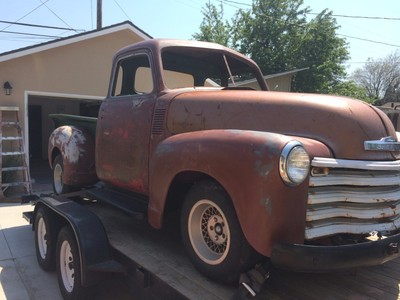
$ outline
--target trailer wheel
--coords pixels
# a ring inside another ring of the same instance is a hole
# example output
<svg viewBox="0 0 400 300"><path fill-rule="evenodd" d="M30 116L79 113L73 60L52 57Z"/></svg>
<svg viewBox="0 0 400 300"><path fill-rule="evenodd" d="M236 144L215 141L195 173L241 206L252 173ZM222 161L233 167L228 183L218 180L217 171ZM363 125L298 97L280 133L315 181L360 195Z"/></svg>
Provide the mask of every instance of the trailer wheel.
<svg viewBox="0 0 400 300"><path fill-rule="evenodd" d="M192 187L189 191L186 197L182 208L181 223L181 228L183 243L193 263L198 270L205 275L210 278L220 282L231 283L237 281L241 273L249 267L252 261L255 252L248 243L243 234L230 198L222 187L211 181L202 181Z"/></svg>
<svg viewBox="0 0 400 300"><path fill-rule="evenodd" d="M83 287L81 280L82 278L79 251L78 246L73 232L70 226L64 226L61 230L58 236L57 245L56 260L58 281L61 293L64 299L72 300L85 299L90 299L89 295L91 291L90 287Z"/></svg>
<svg viewBox="0 0 400 300"><path fill-rule="evenodd" d="M55 193L59 195L62 194L67 193L72 191L72 187L63 183L63 177L64 171L63 160L62 155L57 155L53 163L53 189Z"/></svg>
<svg viewBox="0 0 400 300"><path fill-rule="evenodd" d="M57 230L56 225L54 221L49 214L48 210L43 207L39 207L36 214L34 227L35 229L35 241L36 255L38 263L42 269L47 271L51 271L55 269L55 254L57 234Z"/></svg>

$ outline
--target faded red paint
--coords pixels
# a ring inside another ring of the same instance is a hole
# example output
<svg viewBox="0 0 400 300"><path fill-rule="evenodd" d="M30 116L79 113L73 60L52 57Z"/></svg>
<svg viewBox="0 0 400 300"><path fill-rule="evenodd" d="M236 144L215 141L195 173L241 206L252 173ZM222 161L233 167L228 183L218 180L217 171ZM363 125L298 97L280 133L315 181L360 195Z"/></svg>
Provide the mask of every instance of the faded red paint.
<svg viewBox="0 0 400 300"><path fill-rule="evenodd" d="M187 182L190 178L184 174L204 174L215 179L230 195L243 231L250 244L260 253L268 256L276 242L304 243L308 180L296 187L288 187L279 176L279 157L284 146L290 141L301 141L310 157L327 157L364 160L395 160L400 153L365 151L362 144L366 140L376 140L386 136L396 136L393 126L385 115L371 106L362 102L340 97L304 94L269 92L259 69L253 62L242 55L218 45L188 41L150 40L123 49L116 54L113 63L113 71L108 96L102 103L97 122L96 147L85 150L89 157L96 157L96 173L99 179L110 185L149 196L149 221L152 226L158 228L162 227L168 193L174 179L181 175ZM169 47L181 47L180 53L188 53L206 49L211 53L217 52L247 62L256 72L262 91L187 88L169 90L162 75L163 67L161 53ZM148 55L153 73L154 91L147 94L113 95L114 79L119 61L126 57L132 57L139 53ZM49 147L50 153L63 145ZM84 168L81 161L74 168Z"/></svg>
<svg viewBox="0 0 400 300"><path fill-rule="evenodd" d="M230 196L233 202L244 233L251 245L261 253L269 255L272 245L279 240L284 240L301 244L304 240L304 233L307 191L307 182L295 189L289 187L284 184L279 175L279 167L277 162L282 149L291 138L280 135L260 132L236 130L210 130L186 133L172 136L161 143L152 157L151 177L153 186L150 196L150 223L157 227L161 227L162 215L164 208L164 200L171 180L176 174L180 174L190 170L210 175L224 187ZM288 218L292 221L287 222Z"/></svg>

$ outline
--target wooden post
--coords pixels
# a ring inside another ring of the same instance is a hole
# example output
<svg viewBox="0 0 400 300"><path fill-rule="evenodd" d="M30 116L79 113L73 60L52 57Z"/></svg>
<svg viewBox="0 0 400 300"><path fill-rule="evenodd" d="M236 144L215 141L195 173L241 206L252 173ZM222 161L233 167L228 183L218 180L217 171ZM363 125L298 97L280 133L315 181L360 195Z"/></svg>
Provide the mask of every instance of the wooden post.
<svg viewBox="0 0 400 300"><path fill-rule="evenodd" d="M102 28L102 0L97 0L97 30L103 29Z"/></svg>

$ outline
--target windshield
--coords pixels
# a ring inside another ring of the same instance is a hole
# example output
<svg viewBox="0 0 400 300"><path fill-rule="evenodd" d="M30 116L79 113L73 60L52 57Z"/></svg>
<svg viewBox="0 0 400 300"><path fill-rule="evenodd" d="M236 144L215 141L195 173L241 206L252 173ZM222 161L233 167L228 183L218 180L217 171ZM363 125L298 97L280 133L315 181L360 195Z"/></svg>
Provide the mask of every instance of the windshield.
<svg viewBox="0 0 400 300"><path fill-rule="evenodd" d="M214 51L209 49L193 49L174 47L165 49L162 54L163 70L163 76L165 85L170 89L190 87L215 87L249 89L261 90L260 86L257 80L257 71L254 66L243 61L235 57L226 55L221 52Z"/></svg>

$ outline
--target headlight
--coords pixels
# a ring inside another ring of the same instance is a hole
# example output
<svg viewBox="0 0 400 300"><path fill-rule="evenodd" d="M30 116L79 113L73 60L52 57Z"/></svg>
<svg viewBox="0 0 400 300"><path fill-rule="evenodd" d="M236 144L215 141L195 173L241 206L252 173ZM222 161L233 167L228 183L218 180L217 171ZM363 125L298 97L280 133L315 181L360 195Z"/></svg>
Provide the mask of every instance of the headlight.
<svg viewBox="0 0 400 300"><path fill-rule="evenodd" d="M310 159L307 153L301 143L296 141L290 141L283 149L280 158L280 172L281 176L285 183L292 186L301 184L305 180L309 173L310 167Z"/></svg>

